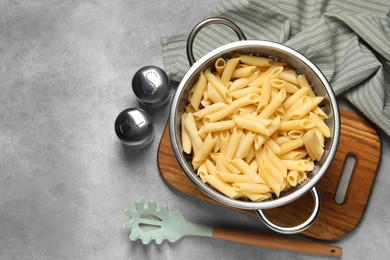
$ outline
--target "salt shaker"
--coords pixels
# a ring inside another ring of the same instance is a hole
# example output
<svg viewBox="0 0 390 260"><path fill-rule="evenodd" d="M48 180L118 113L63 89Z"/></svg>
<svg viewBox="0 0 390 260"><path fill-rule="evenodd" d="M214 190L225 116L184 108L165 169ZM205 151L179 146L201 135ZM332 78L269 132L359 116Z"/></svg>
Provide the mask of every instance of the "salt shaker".
<svg viewBox="0 0 390 260"><path fill-rule="evenodd" d="M155 134L151 118L149 114L143 110L139 108L130 108L121 112L117 117L115 123L115 131L119 139L125 144L132 147L137 148L143 148L150 144L153 140Z"/></svg>
<svg viewBox="0 0 390 260"><path fill-rule="evenodd" d="M166 73L161 68L154 66L146 66L137 71L134 76L132 82L132 89L138 100L141 104L147 107L154 109L160 108L168 102L169 98L170 88L170 84L169 79Z"/></svg>

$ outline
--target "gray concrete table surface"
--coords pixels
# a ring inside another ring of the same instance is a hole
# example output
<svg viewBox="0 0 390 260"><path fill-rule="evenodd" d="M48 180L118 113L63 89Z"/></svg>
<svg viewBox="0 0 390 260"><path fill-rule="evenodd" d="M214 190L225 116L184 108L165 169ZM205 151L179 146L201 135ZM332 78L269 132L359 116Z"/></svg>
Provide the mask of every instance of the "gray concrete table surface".
<svg viewBox="0 0 390 260"><path fill-rule="evenodd" d="M143 245L139 242L131 242L122 226L127 219L123 210L138 201L155 201L181 213L189 220L197 223L267 232L267 228L255 217L242 214L189 197L169 188L160 176L157 164L157 148L168 117L169 105L157 111L146 110L152 115L156 131L155 141L142 152L124 148L114 134L114 122L118 113L124 109L139 106L131 90L131 78L137 70L146 65L163 66L160 39L167 36L188 33L196 23L207 17L220 0L204 1L151 1L25 1L0 1L0 259L268 259L321 259L325 257L268 249L208 238L189 237L172 243ZM333 243L344 248L343 259L389 259L390 219L389 168L390 138L380 132L382 139L382 160L366 213L360 225L350 234Z"/></svg>

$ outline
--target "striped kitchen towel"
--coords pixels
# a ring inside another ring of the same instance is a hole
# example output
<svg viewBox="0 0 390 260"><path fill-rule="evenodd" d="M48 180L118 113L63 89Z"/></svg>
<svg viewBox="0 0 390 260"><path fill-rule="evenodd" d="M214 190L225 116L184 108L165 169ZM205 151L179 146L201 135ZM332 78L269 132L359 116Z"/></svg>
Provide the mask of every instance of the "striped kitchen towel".
<svg viewBox="0 0 390 260"><path fill-rule="evenodd" d="M210 16L224 17L233 21L240 27L248 39L266 40L282 43L302 53L319 67L332 85L336 95L342 95L390 136L390 1L386 0L280 0L225 0L219 4ZM189 68L185 50L187 35L164 38L162 42L164 67L171 79L180 81ZM237 36L228 28L218 25L214 25L205 28L197 36L194 42L194 55L198 58L215 48L237 40Z"/></svg>

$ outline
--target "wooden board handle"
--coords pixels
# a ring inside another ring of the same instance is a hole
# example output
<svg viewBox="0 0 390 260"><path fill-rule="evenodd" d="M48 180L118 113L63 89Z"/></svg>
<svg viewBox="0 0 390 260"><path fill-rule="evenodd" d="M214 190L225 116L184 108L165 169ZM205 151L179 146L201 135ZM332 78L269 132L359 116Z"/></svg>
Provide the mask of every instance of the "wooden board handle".
<svg viewBox="0 0 390 260"><path fill-rule="evenodd" d="M337 246L325 244L319 242L311 241L273 234L251 232L217 228L213 228L213 237L236 242L265 247L274 249L283 250L287 250L310 254L316 254L330 256L338 256L338 257L342 255L342 248Z"/></svg>

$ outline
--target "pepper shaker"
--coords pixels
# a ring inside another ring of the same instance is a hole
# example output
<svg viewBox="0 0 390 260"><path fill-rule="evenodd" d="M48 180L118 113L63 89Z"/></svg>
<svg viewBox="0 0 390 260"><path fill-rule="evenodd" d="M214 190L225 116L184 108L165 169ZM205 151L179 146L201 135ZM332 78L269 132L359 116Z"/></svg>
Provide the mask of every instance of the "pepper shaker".
<svg viewBox="0 0 390 260"><path fill-rule="evenodd" d="M142 109L138 108L130 108L121 112L117 117L115 123L115 131L119 139L126 145L136 148L143 148L150 144L153 141L155 133L150 115Z"/></svg>
<svg viewBox="0 0 390 260"><path fill-rule="evenodd" d="M169 100L170 86L170 82L168 77L165 71L158 67L154 66L146 66L137 71L134 76L132 82L132 87L133 91L137 98L140 103L145 106L154 109L160 108L166 104Z"/></svg>

